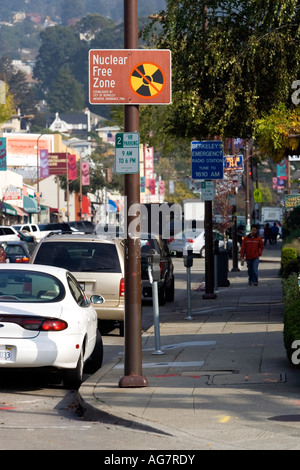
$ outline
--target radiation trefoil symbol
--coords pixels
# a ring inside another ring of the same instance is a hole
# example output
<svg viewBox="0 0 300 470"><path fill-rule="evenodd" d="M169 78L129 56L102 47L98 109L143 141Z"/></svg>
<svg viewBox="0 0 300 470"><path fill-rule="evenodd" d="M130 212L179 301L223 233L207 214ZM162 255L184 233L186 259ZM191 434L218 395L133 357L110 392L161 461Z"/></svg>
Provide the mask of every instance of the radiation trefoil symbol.
<svg viewBox="0 0 300 470"><path fill-rule="evenodd" d="M161 93L164 88L166 81L164 73L162 69L157 65L153 63L147 62L149 63L142 63L134 67L131 72L129 78L130 86L134 93L141 97L148 99L155 97Z"/></svg>

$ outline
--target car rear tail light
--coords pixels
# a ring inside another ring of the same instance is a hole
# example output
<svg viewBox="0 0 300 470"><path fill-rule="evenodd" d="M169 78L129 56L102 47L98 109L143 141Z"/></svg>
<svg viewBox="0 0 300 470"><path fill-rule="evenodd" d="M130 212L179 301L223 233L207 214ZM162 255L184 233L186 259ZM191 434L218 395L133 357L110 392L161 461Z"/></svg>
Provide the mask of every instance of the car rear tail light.
<svg viewBox="0 0 300 470"><path fill-rule="evenodd" d="M123 297L125 293L125 281L123 277L120 282L120 297Z"/></svg>
<svg viewBox="0 0 300 470"><path fill-rule="evenodd" d="M43 321L40 331L60 331L65 330L68 326L68 324L64 321L57 319L51 319Z"/></svg>
<svg viewBox="0 0 300 470"><path fill-rule="evenodd" d="M60 331L65 330L68 326L67 322L56 318L49 318L30 316L8 315L0 315L0 321L5 322L17 324L23 328L27 330L40 331Z"/></svg>
<svg viewBox="0 0 300 470"><path fill-rule="evenodd" d="M188 237L187 242L191 243L194 243L194 239L190 238L189 239Z"/></svg>
<svg viewBox="0 0 300 470"><path fill-rule="evenodd" d="M29 258L24 256L25 257L16 258L15 262L18 263L29 263Z"/></svg>

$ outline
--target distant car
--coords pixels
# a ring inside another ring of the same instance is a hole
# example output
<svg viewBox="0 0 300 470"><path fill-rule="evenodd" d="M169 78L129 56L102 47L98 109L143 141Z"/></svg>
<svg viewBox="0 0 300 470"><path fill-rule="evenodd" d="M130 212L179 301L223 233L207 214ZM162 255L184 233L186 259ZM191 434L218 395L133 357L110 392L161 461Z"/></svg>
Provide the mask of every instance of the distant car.
<svg viewBox="0 0 300 470"><path fill-rule="evenodd" d="M94 233L95 231L95 226L92 222L83 220L79 221L69 221L68 224L69 226L74 228L84 233Z"/></svg>
<svg viewBox="0 0 300 470"><path fill-rule="evenodd" d="M174 269L170 251L166 240L158 236L154 236L149 234L141 234L141 266L142 288L142 298L147 299L152 297L152 284L150 283L148 271L148 259L150 250L154 248L160 256L160 273L161 277L158 283L158 290L159 304L163 305L168 301L174 301L175 288Z"/></svg>
<svg viewBox="0 0 300 470"><path fill-rule="evenodd" d="M105 304L101 305L98 304L94 306L97 312L100 323L104 321L113 321L119 323L120 335L124 336L124 312L125 308L124 299L125 290L124 275L124 241L117 239L104 239L91 234L79 235L55 235L44 237L39 243L31 256L30 263L35 264L42 264L50 266L58 266L69 270L76 278L88 295L99 293L105 297Z"/></svg>
<svg viewBox="0 0 300 470"><path fill-rule="evenodd" d="M20 240L30 243L35 243L37 241L36 238L27 231L25 230L17 230L18 234L19 234Z"/></svg>
<svg viewBox="0 0 300 470"><path fill-rule="evenodd" d="M85 232L79 232L78 228L71 227L68 223L64 222L62 223L56 223L38 224L40 231L48 232L47 235L49 232L54 233L61 233L72 234L76 232L76 234L80 234L79 233L83 234Z"/></svg>
<svg viewBox="0 0 300 470"><path fill-rule="evenodd" d="M13 264L4 265L0 265L0 368L30 368L53 367L62 371L63 382L65 387L75 389L82 383L84 362L89 361L90 370L94 372L102 366L103 350L102 339L97 327L97 314L90 302L96 303L105 301L102 296L94 296L89 300L72 274L61 268L25 264L17 267Z"/></svg>
<svg viewBox="0 0 300 470"><path fill-rule="evenodd" d="M28 244L24 241L7 241L2 244L3 247L6 255L6 263L29 263L30 255L27 245Z"/></svg>
<svg viewBox="0 0 300 470"><path fill-rule="evenodd" d="M191 230L186 232L180 232L173 237L168 243L169 249L172 253L182 256L183 252L189 247L193 250L193 255L198 255L201 257L205 257L205 230L195 231ZM219 248L224 248L224 238L222 234L216 231L213 231L213 240L218 240L219 244ZM232 254L232 240L227 238L226 243L226 248L229 252L230 257Z"/></svg>
<svg viewBox="0 0 300 470"><path fill-rule="evenodd" d="M20 240L18 233L14 227L10 226L0 226L0 243L4 241L9 241Z"/></svg>

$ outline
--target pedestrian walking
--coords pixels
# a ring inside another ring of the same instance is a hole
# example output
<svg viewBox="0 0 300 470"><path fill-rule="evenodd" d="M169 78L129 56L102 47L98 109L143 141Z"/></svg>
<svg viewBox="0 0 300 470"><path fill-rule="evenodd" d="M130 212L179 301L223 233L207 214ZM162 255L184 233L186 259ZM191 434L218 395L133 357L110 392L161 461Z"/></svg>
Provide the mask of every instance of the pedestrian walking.
<svg viewBox="0 0 300 470"><path fill-rule="evenodd" d="M264 245L266 246L268 240L270 245L272 244L272 234L271 229L269 225L269 223L266 223L264 230Z"/></svg>
<svg viewBox="0 0 300 470"><path fill-rule="evenodd" d="M259 258L263 251L264 247L264 243L262 239L258 234L257 225L253 224L250 232L243 240L240 252L241 259L244 260L246 259L248 271L248 279L249 285L258 286L258 272Z"/></svg>
<svg viewBox="0 0 300 470"><path fill-rule="evenodd" d="M277 242L277 239L279 231L279 228L275 222L274 221L272 228L271 226L272 239L274 244L278 243Z"/></svg>

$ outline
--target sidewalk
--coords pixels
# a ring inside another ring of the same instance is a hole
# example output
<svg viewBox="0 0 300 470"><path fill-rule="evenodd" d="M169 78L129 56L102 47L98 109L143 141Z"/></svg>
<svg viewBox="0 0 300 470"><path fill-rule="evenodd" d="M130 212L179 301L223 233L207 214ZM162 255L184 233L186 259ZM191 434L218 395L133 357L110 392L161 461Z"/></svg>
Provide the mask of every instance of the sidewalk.
<svg viewBox="0 0 300 470"><path fill-rule="evenodd" d="M147 431L147 446L143 447L143 432L139 433L132 449L153 449L156 444L149 442L149 435L173 436L175 446L167 449L231 449L235 450L252 449L300 449L300 417L299 413L300 395L300 372L290 367L287 361L283 344L282 333L283 312L281 280L278 274L280 266L281 247L281 242L265 248L259 267L259 286L248 286L247 270L245 266L232 273L230 262L228 275L230 286L217 289L217 299L203 299L203 291L192 287L191 310L192 319L186 319L187 303L174 304L174 312L160 315L160 338L163 354L155 354L155 339L153 326L143 336L143 375L147 376L148 386L141 388L118 388L119 378L124 375L124 366L122 353L83 383L79 391L82 402L88 416L110 417L115 424L130 426L134 429ZM122 448L122 443L116 443L116 449Z"/></svg>

